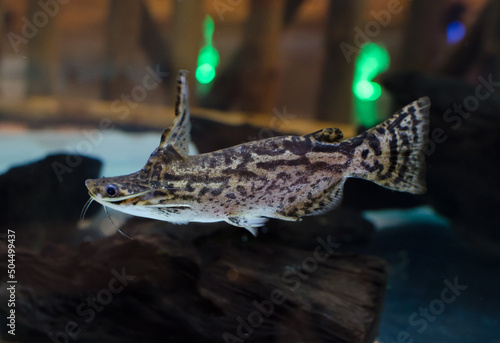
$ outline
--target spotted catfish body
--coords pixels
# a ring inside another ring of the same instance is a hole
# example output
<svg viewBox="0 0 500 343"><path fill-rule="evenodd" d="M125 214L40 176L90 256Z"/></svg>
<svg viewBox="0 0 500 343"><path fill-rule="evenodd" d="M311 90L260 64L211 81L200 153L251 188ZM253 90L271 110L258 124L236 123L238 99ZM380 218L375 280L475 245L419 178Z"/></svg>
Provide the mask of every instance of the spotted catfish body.
<svg viewBox="0 0 500 343"><path fill-rule="evenodd" d="M422 98L408 105L386 121L354 138L344 140L340 129L326 129L303 136L284 136L250 142L209 153L188 156L190 123L185 74L181 72L178 78L178 92L176 108L176 117L170 127L164 131L159 147L153 152L145 166L139 171L129 175L85 181L92 198L104 205L129 214L177 223L225 221L233 225L245 228L254 234L269 218L296 221L305 216L321 214L336 207L341 201L344 183L349 177L362 178L394 190L419 194L425 192L423 149L427 141L428 131L428 113L430 105L428 98Z"/></svg>

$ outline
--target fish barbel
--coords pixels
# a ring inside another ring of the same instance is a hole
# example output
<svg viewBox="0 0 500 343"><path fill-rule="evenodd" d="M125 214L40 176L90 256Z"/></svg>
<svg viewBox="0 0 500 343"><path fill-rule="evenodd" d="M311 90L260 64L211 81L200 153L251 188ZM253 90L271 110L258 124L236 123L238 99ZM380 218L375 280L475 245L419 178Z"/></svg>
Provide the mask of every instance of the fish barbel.
<svg viewBox="0 0 500 343"><path fill-rule="evenodd" d="M186 72L180 71L177 81L177 98L175 108L175 119L162 135L160 144L151 155L145 166L139 171L128 175L87 180L86 185L92 199L105 206L133 215L176 223L225 221L235 226L245 228L255 235L270 217L295 222L305 216L318 215L337 207L341 202L344 183L349 178L363 178L389 189L417 194L424 193L426 189L424 177L425 165L423 150L427 142L430 101L427 97L423 97L400 110L389 119L353 138L344 140L342 132L335 128L328 128L307 135L275 137L246 143L205 154L187 155L190 141L190 117Z"/></svg>

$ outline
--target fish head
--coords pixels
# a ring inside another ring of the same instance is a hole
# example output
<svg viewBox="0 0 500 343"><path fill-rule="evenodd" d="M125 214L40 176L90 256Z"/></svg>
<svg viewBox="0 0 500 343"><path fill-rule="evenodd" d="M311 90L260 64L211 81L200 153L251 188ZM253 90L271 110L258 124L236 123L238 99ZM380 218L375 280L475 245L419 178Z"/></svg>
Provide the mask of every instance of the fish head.
<svg viewBox="0 0 500 343"><path fill-rule="evenodd" d="M90 179L86 180L85 184L92 199L101 204L107 206L120 210L119 207L136 206L146 207L151 206L170 205L174 203L176 191L182 189L182 181L169 181L162 182L149 178L149 175L144 169L139 172L128 175L113 177L105 177L97 179Z"/></svg>
<svg viewBox="0 0 500 343"><path fill-rule="evenodd" d="M178 223L184 223L188 221L183 215L182 211L190 208L190 205L179 204L174 194L175 190L171 185L161 186L147 182L141 182L135 181L128 176L115 177L86 180L86 186L92 199L104 206L131 215L160 220L165 220Z"/></svg>
<svg viewBox="0 0 500 343"><path fill-rule="evenodd" d="M109 207L124 213L150 218L159 219L165 217L158 215L158 208L177 206L179 202L175 194L185 188L186 182L177 176L175 172L178 167L178 163L183 161L184 157L171 147L164 148L159 146L151 155L146 164L140 171L132 174L120 176L86 180L85 184L92 199L104 206Z"/></svg>
<svg viewBox="0 0 500 343"><path fill-rule="evenodd" d="M85 184L89 192L91 198L103 205L110 205L112 208L120 205L129 205L132 203L136 204L146 195L152 192L151 186L147 183L138 180L131 175L126 176L110 177L105 177L97 179L90 179L86 180Z"/></svg>
<svg viewBox="0 0 500 343"><path fill-rule="evenodd" d="M169 200L173 198L173 190L178 188L176 181L164 177L163 172L171 173L177 162L184 159L174 148L170 147L166 148L158 147L151 155L146 164L140 171L127 175L112 177L105 177L97 179L88 179L85 183L91 197L96 201L106 206L116 207L119 205L151 205L164 204Z"/></svg>

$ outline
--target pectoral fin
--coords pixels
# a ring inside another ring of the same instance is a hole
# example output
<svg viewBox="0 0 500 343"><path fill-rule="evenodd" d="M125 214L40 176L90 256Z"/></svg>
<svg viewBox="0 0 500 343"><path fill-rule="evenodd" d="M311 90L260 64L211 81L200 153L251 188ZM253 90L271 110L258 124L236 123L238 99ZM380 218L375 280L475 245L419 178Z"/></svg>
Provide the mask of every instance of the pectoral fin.
<svg viewBox="0 0 500 343"><path fill-rule="evenodd" d="M161 207L157 206L153 206L154 211L155 211L160 214L169 218L172 216L176 216L174 220L170 219L169 221L179 224L186 224L190 221L188 217L182 218L181 214L187 210L189 211L192 208L189 206L179 205L181 206L165 206Z"/></svg>
<svg viewBox="0 0 500 343"><path fill-rule="evenodd" d="M188 99L189 93L186 77L188 71L180 70L177 79L177 95L175 107L175 118L167 129L164 130L159 147L166 148L170 146L174 147L178 152L184 155L188 155L189 151L189 146L191 141L190 132L191 128L190 115L190 111Z"/></svg>

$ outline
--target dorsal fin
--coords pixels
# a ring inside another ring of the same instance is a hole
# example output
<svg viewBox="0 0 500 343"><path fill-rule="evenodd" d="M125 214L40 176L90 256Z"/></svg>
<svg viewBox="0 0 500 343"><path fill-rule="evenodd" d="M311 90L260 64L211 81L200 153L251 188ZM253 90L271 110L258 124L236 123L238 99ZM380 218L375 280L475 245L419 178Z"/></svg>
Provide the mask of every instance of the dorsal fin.
<svg viewBox="0 0 500 343"><path fill-rule="evenodd" d="M169 162L177 160L181 160L186 157L176 149L175 146L169 145L165 147L157 147L150 156L146 165L154 165L157 163L162 163Z"/></svg>
<svg viewBox="0 0 500 343"><path fill-rule="evenodd" d="M321 130L320 130L310 134L306 135L306 137L308 136L314 139L319 142L328 143L334 143L341 142L344 138L343 134L341 130L337 128L326 128Z"/></svg>
<svg viewBox="0 0 500 343"><path fill-rule="evenodd" d="M150 179L154 176L159 179L161 175L160 174L163 167L171 164L172 162L181 160L185 158L185 155L179 153L175 147L171 145L167 145L166 147L159 146L152 152L145 165L141 171L149 176ZM156 173L156 175L153 174Z"/></svg>
<svg viewBox="0 0 500 343"><path fill-rule="evenodd" d="M159 147L165 148L168 146L172 146L181 154L187 155L189 150L191 124L190 119L190 111L188 99L189 94L186 76L188 72L184 70L180 70L177 79L177 92L175 108L175 117L169 127L163 131Z"/></svg>

